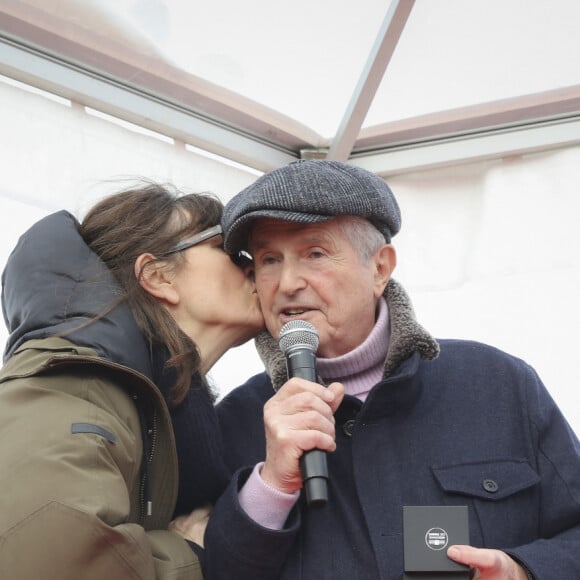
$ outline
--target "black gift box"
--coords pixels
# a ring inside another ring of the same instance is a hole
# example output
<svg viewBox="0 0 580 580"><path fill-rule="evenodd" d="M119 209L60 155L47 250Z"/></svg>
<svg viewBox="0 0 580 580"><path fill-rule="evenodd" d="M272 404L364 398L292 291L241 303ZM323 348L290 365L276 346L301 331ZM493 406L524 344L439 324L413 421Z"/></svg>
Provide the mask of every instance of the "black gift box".
<svg viewBox="0 0 580 580"><path fill-rule="evenodd" d="M468 580L470 576L469 568L448 558L446 553L449 546L456 544L469 544L468 506L403 506L405 580Z"/></svg>

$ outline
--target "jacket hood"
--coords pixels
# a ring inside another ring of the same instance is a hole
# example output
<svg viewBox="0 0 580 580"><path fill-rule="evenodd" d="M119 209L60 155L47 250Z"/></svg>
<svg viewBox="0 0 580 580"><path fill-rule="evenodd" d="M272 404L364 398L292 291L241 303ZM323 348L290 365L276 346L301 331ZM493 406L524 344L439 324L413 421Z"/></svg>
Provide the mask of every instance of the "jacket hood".
<svg viewBox="0 0 580 580"><path fill-rule="evenodd" d="M40 220L21 236L9 259L2 275L2 307L5 322L10 334L4 351L4 361L25 341L61 334L78 345L93 348L103 358L129 367L151 378L152 372L148 347L129 309L122 303L100 318L93 320L107 310L119 297L120 289L116 280L100 259L87 245L79 233L77 220L68 211L59 211Z"/></svg>
<svg viewBox="0 0 580 580"><path fill-rule="evenodd" d="M411 300L401 285L391 278L383 294L388 304L391 332L389 349L384 367L383 378L387 378L398 368L401 363L416 352L424 359L431 360L437 357L439 353L439 344L417 321L412 307ZM264 364L275 390L281 387L287 381L287 370L285 357L274 338L266 331L256 337L255 342L258 353Z"/></svg>

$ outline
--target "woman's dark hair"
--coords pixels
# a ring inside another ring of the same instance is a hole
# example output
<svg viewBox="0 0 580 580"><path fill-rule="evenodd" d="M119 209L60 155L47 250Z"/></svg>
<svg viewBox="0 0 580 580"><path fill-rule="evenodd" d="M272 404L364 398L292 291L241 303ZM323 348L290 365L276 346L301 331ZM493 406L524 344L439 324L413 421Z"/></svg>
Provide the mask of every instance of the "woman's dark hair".
<svg viewBox="0 0 580 580"><path fill-rule="evenodd" d="M81 236L91 248L101 259L119 282L123 294L120 299L128 304L139 327L150 345L161 343L167 347L170 357L167 364L176 368L177 380L171 394L173 403L178 404L183 401L188 391L192 375L200 368L200 357L197 347L181 329L167 310L141 286L134 270L135 261L142 253L150 253L177 269L185 261L180 251L165 256L178 242L191 235L220 223L223 205L216 197L209 194L183 194L171 186L152 183L145 184L111 195L95 205L86 215L79 229Z"/></svg>

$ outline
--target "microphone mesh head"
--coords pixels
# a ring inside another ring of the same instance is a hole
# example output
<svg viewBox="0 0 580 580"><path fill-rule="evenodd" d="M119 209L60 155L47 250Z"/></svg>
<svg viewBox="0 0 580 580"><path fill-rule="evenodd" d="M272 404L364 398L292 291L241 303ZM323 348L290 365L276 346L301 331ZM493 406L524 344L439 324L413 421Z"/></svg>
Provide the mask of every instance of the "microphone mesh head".
<svg viewBox="0 0 580 580"><path fill-rule="evenodd" d="M319 337L316 328L309 322L301 320L293 320L283 325L280 331L279 340L279 346L284 354L297 347L306 348L316 353L319 343Z"/></svg>

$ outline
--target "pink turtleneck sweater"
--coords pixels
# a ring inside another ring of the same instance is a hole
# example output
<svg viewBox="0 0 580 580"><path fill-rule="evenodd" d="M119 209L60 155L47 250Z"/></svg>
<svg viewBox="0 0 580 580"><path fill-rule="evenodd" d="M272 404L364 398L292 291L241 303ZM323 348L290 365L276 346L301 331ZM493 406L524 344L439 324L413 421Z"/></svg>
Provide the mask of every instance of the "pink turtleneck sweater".
<svg viewBox="0 0 580 580"><path fill-rule="evenodd" d="M345 387L346 393L364 401L373 386L381 380L385 361L388 352L390 331L388 309L385 299L381 298L378 304L378 317L372 331L363 343L348 353L332 359L317 358L317 372L327 385L333 382L341 382ZM299 496L299 490L292 494L283 493L265 483L259 474L263 463L259 463L255 467L243 488L239 492L240 505L253 520L264 527L271 529L281 529Z"/></svg>

